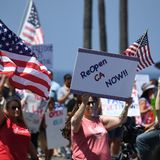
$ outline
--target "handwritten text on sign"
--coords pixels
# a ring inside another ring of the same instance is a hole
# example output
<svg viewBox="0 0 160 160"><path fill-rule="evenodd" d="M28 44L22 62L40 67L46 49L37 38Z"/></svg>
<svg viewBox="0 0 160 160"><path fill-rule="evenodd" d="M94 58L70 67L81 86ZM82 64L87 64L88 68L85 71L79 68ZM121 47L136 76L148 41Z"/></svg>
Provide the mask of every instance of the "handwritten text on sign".
<svg viewBox="0 0 160 160"><path fill-rule="evenodd" d="M123 55L117 54L113 54L90 50L88 49L79 49L75 66L71 85L71 90L72 92L81 94L82 93L90 93L96 96L113 99L126 100L126 98L130 97L133 83L136 71L138 60L137 58L133 57L121 56Z"/></svg>
<svg viewBox="0 0 160 160"><path fill-rule="evenodd" d="M34 45L32 46L32 50L36 55L39 61L49 69L52 70L53 68L53 48L52 44L42 44L40 45Z"/></svg>
<svg viewBox="0 0 160 160"><path fill-rule="evenodd" d="M45 115L45 121L47 126L46 130L47 142L48 149L50 149L64 146L68 145L68 140L63 137L62 138L61 130L64 126L66 119L67 112L66 108L60 108L62 109L58 109L52 112L46 112Z"/></svg>

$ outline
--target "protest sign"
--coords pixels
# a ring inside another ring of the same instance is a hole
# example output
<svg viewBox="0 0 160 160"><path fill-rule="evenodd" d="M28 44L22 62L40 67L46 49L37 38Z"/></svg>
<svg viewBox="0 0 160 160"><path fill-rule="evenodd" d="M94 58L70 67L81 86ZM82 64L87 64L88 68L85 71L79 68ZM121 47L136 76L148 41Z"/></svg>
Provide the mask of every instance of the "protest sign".
<svg viewBox="0 0 160 160"><path fill-rule="evenodd" d="M56 111L50 112L46 112L45 115L46 128L47 144L48 149L56 148L68 145L69 144L68 140L63 137L61 131L60 131L64 126L66 118L67 113L67 109L62 107L61 108L54 110Z"/></svg>
<svg viewBox="0 0 160 160"><path fill-rule="evenodd" d="M48 69L52 70L53 68L53 46L50 44L42 44L40 45L34 45L30 46L32 47L32 50L36 55L38 59L43 65L47 67L47 69Z"/></svg>
<svg viewBox="0 0 160 160"><path fill-rule="evenodd" d="M35 133L39 132L39 127L41 122L41 118L38 116L39 115L34 113L28 112L23 112L23 116L26 124L29 129L31 132L31 133Z"/></svg>
<svg viewBox="0 0 160 160"><path fill-rule="evenodd" d="M139 98L142 94L142 89L141 88L144 83L149 83L150 79L149 75L147 74L136 74L135 79L138 93Z"/></svg>
<svg viewBox="0 0 160 160"><path fill-rule="evenodd" d="M29 91L24 90L26 91L22 92L24 93L24 97L23 101L25 101L24 105L23 106L23 110L24 120L27 125L29 129L32 133L35 133L39 131L39 127L43 116L45 112L45 111L48 103L49 102L40 96L33 93Z"/></svg>
<svg viewBox="0 0 160 160"><path fill-rule="evenodd" d="M85 93L89 93L93 95L105 98L121 100L125 100L129 97L131 96L131 92L136 71L138 60L138 59L134 57L130 57L118 54L113 54L97 51L95 51L87 49L79 49L78 52L76 63L74 69L71 85L71 92L81 94L85 92Z"/></svg>
<svg viewBox="0 0 160 160"><path fill-rule="evenodd" d="M121 113L125 105L125 102L117 100L102 98L101 97L102 110L102 114L104 115L115 116L119 116ZM140 116L140 110L138 100L138 94L137 89L135 81L133 86L132 93L132 97L133 101L131 107L130 107L128 112L128 116L132 117L133 116Z"/></svg>

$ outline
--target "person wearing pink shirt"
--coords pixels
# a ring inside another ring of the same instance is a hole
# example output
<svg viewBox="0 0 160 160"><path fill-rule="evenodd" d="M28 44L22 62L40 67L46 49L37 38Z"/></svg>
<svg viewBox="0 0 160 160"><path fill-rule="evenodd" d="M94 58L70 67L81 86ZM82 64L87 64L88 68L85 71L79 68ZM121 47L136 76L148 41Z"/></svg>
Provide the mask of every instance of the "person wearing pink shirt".
<svg viewBox="0 0 160 160"><path fill-rule="evenodd" d="M111 158L108 140L108 130L115 128L121 125L125 120L127 116L128 110L128 109L131 104L132 99L128 98L126 105L123 110L120 116L118 117L113 117L109 116L99 115L100 107L100 101L98 98L87 95L83 95L82 98L82 103L77 107L77 111L73 110L74 114L71 118L70 125L71 123L71 137L72 159L75 160L111 160Z"/></svg>

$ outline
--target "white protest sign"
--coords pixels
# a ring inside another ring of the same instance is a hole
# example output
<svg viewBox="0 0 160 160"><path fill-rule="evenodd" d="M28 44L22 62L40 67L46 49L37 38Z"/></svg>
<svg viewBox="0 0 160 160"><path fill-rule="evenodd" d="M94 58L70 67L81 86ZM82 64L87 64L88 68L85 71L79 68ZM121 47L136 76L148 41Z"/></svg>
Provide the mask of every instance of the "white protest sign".
<svg viewBox="0 0 160 160"><path fill-rule="evenodd" d="M25 101L24 105L23 106L24 121L25 121L29 129L32 133L37 133L35 132L39 131L39 127L43 116L47 106L48 102L48 101L38 95L33 93L29 91L24 91L24 99L21 99Z"/></svg>
<svg viewBox="0 0 160 160"><path fill-rule="evenodd" d="M48 149L56 148L68 145L69 143L69 141L63 137L61 131L60 131L64 126L66 118L67 111L66 108L63 108L59 109L55 110L57 111L51 112L46 112L45 115L46 129L47 143Z"/></svg>
<svg viewBox="0 0 160 160"><path fill-rule="evenodd" d="M52 70L53 68L53 46L50 44L42 44L40 45L35 45L31 46L32 48L32 50L36 55L39 61L45 66L49 69Z"/></svg>
<svg viewBox="0 0 160 160"><path fill-rule="evenodd" d="M132 96L133 102L131 108L129 108L129 110L128 115L131 116L140 116L140 111L139 102L138 93L136 80L135 79L134 84L132 90Z"/></svg>
<svg viewBox="0 0 160 160"><path fill-rule="evenodd" d="M122 111L123 107L124 107L125 103L124 101L120 101L111 99L101 98L102 110L102 114L104 115L115 116L119 116Z"/></svg>
<svg viewBox="0 0 160 160"><path fill-rule="evenodd" d="M42 97L29 91L24 91L24 98L22 100L26 101L25 102L23 106L23 110L24 112L28 112L35 113L39 115L39 117L43 117L43 115L46 109L48 102L47 100L46 100Z"/></svg>
<svg viewBox="0 0 160 160"><path fill-rule="evenodd" d="M126 98L130 97L133 83L135 76L138 60L137 58L133 57L123 56L119 54L113 54L97 51L95 51L87 49L79 49L78 52L77 58L74 70L71 85L71 92L80 94L85 92L86 93L90 93L93 95L105 98L121 100L126 100Z"/></svg>
<svg viewBox="0 0 160 160"><path fill-rule="evenodd" d="M101 98L102 108L102 114L104 115L115 116L119 116L121 113L125 105L125 102L124 101L120 101L111 99ZM132 105L129 109L128 114L128 116L132 117L133 116L140 116L140 112L138 100L138 96L136 87L136 83L134 83L132 91L132 95L133 101Z"/></svg>
<svg viewBox="0 0 160 160"><path fill-rule="evenodd" d="M141 88L144 83L149 83L150 79L148 74L136 74L135 78L136 82L136 84L139 98L142 94L142 89Z"/></svg>
<svg viewBox="0 0 160 160"><path fill-rule="evenodd" d="M31 132L31 133L35 133L39 131L39 127L41 122L41 119L37 114L29 112L23 112L23 116L26 124L27 126Z"/></svg>

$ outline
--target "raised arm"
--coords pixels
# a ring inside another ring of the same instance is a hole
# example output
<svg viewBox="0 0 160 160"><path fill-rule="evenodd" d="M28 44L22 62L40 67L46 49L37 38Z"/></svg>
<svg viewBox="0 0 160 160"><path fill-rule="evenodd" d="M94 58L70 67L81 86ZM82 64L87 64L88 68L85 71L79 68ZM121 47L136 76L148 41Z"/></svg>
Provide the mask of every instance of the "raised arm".
<svg viewBox="0 0 160 160"><path fill-rule="evenodd" d="M5 99L3 97L3 92L4 84L6 80L7 77L5 75L1 75L0 86L0 99L1 103L0 106L0 126L3 122L4 116L4 112L3 108L4 106L3 107L4 103L3 101L5 101Z"/></svg>
<svg viewBox="0 0 160 160"><path fill-rule="evenodd" d="M7 76L2 74L1 76L0 83L0 95L2 95L3 90L5 82L6 82Z"/></svg>
<svg viewBox="0 0 160 160"><path fill-rule="evenodd" d="M82 98L82 102L80 106L79 107L79 108L75 113L71 119L71 130L76 133L77 132L79 131L81 125L81 121L86 107L86 105L88 102L89 96L87 95L83 95Z"/></svg>
<svg viewBox="0 0 160 160"><path fill-rule="evenodd" d="M117 127L121 126L125 121L127 117L129 107L131 106L132 102L132 98L128 98L128 100L126 102L125 106L122 111L119 117L109 116L101 115L100 118L106 129L110 130Z"/></svg>

